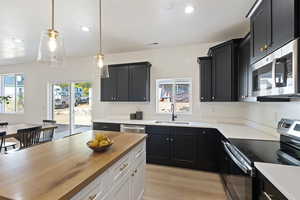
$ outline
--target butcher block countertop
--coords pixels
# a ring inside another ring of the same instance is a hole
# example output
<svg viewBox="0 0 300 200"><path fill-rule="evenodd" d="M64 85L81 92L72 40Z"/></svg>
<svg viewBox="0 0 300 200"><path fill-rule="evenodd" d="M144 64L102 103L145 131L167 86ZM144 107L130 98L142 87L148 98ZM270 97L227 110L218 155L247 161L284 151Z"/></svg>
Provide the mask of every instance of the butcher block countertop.
<svg viewBox="0 0 300 200"><path fill-rule="evenodd" d="M40 145L24 150L6 155L0 155L0 200L12 199L33 200L37 199L42 200L68 199L77 193L124 155L146 138L146 134L134 134L114 132L105 132L114 142L111 148L107 151L103 153L95 153L85 145L97 131L89 131L84 133L59 140Z"/></svg>

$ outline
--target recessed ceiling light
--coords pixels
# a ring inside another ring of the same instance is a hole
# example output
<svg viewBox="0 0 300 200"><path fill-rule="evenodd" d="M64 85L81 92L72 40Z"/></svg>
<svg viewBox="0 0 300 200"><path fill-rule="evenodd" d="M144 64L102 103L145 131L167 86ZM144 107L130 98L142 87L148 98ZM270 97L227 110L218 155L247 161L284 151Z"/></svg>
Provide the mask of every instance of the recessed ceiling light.
<svg viewBox="0 0 300 200"><path fill-rule="evenodd" d="M81 30L84 32L90 32L90 28L86 26L81 26Z"/></svg>
<svg viewBox="0 0 300 200"><path fill-rule="evenodd" d="M195 8L191 5L187 5L185 8L185 13L188 14L192 14L193 13Z"/></svg>

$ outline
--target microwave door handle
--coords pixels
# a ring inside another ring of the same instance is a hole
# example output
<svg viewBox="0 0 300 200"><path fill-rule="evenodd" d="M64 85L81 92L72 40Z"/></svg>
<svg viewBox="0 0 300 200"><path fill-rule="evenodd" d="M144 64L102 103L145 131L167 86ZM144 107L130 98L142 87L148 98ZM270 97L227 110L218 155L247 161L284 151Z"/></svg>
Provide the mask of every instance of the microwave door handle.
<svg viewBox="0 0 300 200"><path fill-rule="evenodd" d="M243 172L247 174L251 174L251 170L246 166L239 161L232 153L227 146L228 145L224 142L223 141L224 148L226 152L234 162Z"/></svg>

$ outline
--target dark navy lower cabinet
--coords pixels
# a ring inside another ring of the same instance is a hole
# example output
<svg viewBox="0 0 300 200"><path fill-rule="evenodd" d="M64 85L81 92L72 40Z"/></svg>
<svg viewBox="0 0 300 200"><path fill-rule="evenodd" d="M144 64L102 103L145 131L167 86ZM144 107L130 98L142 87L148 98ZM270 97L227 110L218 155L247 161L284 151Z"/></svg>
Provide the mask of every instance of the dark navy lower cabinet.
<svg viewBox="0 0 300 200"><path fill-rule="evenodd" d="M218 136L214 129L191 128L183 127L177 127L155 126L146 126L146 133L148 134L147 143L147 163L159 164L187 168L203 170L215 172L218 171L218 153L217 146L219 137Z"/></svg>

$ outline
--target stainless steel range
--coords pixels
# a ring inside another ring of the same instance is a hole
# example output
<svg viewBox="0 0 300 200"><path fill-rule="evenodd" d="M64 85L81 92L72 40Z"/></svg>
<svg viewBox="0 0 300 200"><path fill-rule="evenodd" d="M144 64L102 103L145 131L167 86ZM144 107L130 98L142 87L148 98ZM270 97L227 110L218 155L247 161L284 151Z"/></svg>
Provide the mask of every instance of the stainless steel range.
<svg viewBox="0 0 300 200"><path fill-rule="evenodd" d="M225 163L223 168L226 169L221 173L231 196L233 200L254 200L254 189L253 185L256 172L254 162L261 162L278 164L300 166L300 120L282 119L278 124L278 134L280 134L280 141L253 140L235 139L228 139L227 141L223 141L225 156Z"/></svg>

